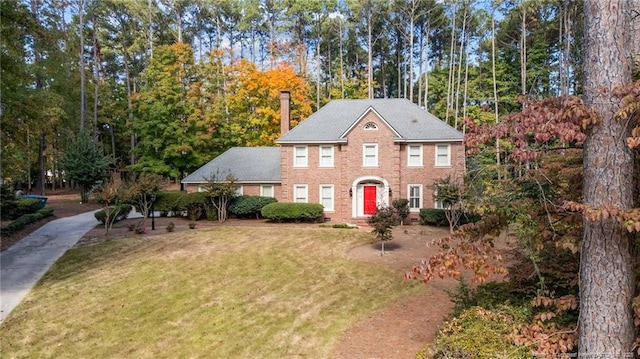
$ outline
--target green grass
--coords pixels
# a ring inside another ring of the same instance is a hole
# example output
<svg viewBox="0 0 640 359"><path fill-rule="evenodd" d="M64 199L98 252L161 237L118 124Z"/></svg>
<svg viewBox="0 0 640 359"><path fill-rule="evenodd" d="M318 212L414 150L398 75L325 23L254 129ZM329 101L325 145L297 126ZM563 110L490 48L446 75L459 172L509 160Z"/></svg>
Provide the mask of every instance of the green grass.
<svg viewBox="0 0 640 359"><path fill-rule="evenodd" d="M425 289L418 281L403 281L401 272L347 258L346 253L349 248L371 242L374 238L368 233L317 228L267 227L259 228L222 226L211 230L189 231L107 242L99 245L71 250L62 257L0 328L0 358L280 358L291 357L326 358L339 336L358 319L395 299Z"/></svg>

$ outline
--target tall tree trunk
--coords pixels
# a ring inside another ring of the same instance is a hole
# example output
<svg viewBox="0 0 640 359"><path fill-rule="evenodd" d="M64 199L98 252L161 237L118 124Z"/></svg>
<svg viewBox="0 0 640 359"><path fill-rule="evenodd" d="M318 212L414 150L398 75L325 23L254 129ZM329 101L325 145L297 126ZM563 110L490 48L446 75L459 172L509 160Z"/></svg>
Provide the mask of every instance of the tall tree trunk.
<svg viewBox="0 0 640 359"><path fill-rule="evenodd" d="M492 44L492 78L493 86L494 108L494 120L496 124L499 123L499 116L498 97L497 88L496 71L495 30L495 5L492 0L492 16L491 20ZM499 138L496 138L496 142L495 146L496 150L496 164L499 169L501 163L500 154L500 143ZM501 171L498 171L498 179L500 179Z"/></svg>
<svg viewBox="0 0 640 359"><path fill-rule="evenodd" d="M526 8L526 4L522 2L521 25L520 50L521 76L521 93L525 96L527 93L527 62L526 23L526 17L527 13Z"/></svg>
<svg viewBox="0 0 640 359"><path fill-rule="evenodd" d="M584 203L592 207L628 209L632 207L633 197L633 153L626 144L630 129L625 121L615 118L614 114L619 108L619 100L611 96L612 88L631 82L631 64L627 55L631 41L629 29L629 0L586 0L584 4L584 95L585 103L599 113L600 121L590 129L584 148ZM580 279L579 357L593 357L598 354L610 353L615 357L622 357L622 353L630 352L634 336L631 306L634 289L633 259L631 255L631 236L616 219L609 217L596 220L584 219L584 234L581 252Z"/></svg>
<svg viewBox="0 0 640 359"><path fill-rule="evenodd" d="M98 47L96 21L94 14L93 19L93 32L92 36L93 46L94 68L94 90L93 113L93 129L92 134L94 146L96 145L98 138L98 115L99 93L99 85L100 79L99 68L100 60Z"/></svg>
<svg viewBox="0 0 640 359"><path fill-rule="evenodd" d="M445 122L449 124L449 109L452 104L454 96L453 92L453 88L455 61L454 56L455 52L456 30L456 5L454 2L453 9L453 13L452 18L453 18L451 39L449 59L449 74L447 88L447 97L445 115Z"/></svg>
<svg viewBox="0 0 640 359"><path fill-rule="evenodd" d="M424 102L424 106L425 110L429 110L428 104L429 86L429 74L430 70L429 59L429 45L430 23L430 19L427 19L427 23L425 32L426 36L425 45L426 49L425 60L426 61L425 66L425 81Z"/></svg>
<svg viewBox="0 0 640 359"><path fill-rule="evenodd" d="M458 128L459 103L460 88L461 80L461 75L462 63L466 40L466 24L467 12L468 10L466 5L464 5L462 32L460 38L460 44L458 64L457 73L457 77L455 89L455 101L454 124L454 128Z"/></svg>
<svg viewBox="0 0 640 359"><path fill-rule="evenodd" d="M86 110L86 94L85 73L84 50L84 24L83 20L84 6L84 0L78 0L79 11L79 26L80 48L79 60L80 80L80 131L84 130Z"/></svg>
<svg viewBox="0 0 640 359"><path fill-rule="evenodd" d="M368 98L371 99L373 98L373 54L372 23L372 10L368 8L367 13L367 29L368 33L367 37L368 49L368 56L367 65L368 77L367 81L368 89Z"/></svg>
<svg viewBox="0 0 640 359"><path fill-rule="evenodd" d="M38 187L40 195L45 195L45 182L46 178L45 159L44 153L45 147L45 133L43 130L40 135L38 155L39 163Z"/></svg>

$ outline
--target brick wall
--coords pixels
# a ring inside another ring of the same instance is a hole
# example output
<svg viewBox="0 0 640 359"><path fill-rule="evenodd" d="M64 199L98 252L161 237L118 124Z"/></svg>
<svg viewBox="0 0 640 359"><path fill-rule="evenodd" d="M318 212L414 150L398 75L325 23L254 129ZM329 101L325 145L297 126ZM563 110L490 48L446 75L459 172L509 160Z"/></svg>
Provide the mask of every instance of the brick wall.
<svg viewBox="0 0 640 359"><path fill-rule="evenodd" d="M422 207L434 207L432 186L433 180L450 175L464 175L464 149L461 143L450 143L450 166L436 167L436 143L422 143L422 166L408 167L407 144L394 142L395 133L372 110L362 118L347 134L348 144L312 144L307 146L307 166L300 168L293 166L295 145L282 145L282 185L279 202L294 202L293 189L295 184L307 184L308 202L320 203L320 185L333 185L334 193L334 211L325 211L325 217L330 218L332 222L355 222L354 213L354 206L360 206L361 193L356 192L360 189L354 181L359 178L367 181L378 182L380 195L390 204L395 198L408 198L408 184L422 185ZM363 149L365 144L377 144L378 165L369 167L363 166ZM327 168L320 167L320 147L333 145L334 166ZM363 127L370 122L376 126L378 130L367 130ZM383 188L386 182L388 189ZM356 218L360 214L356 210ZM413 216L418 217L416 212Z"/></svg>

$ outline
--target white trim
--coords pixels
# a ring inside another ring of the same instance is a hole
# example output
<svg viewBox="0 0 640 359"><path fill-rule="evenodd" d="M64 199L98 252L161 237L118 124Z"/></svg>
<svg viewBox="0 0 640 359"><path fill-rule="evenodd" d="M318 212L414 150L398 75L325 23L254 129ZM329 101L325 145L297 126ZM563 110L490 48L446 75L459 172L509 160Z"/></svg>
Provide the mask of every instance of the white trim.
<svg viewBox="0 0 640 359"><path fill-rule="evenodd" d="M435 163L434 166L437 167L447 167L451 166L451 145L448 143L436 143L434 146L435 159ZM446 157L447 163L438 163L439 153L438 148L441 146L446 146L446 152L447 150Z"/></svg>
<svg viewBox="0 0 640 359"><path fill-rule="evenodd" d="M423 145L421 144L410 144L406 146L407 152L407 166L410 167L422 167L423 165ZM411 159L416 157L412 157L411 148L413 147L418 147L418 153L417 162L419 163L413 163L412 164Z"/></svg>
<svg viewBox="0 0 640 359"><path fill-rule="evenodd" d="M263 185L260 186L260 196L265 197L275 197L275 186L270 184L268 185L263 184ZM268 188L266 187L270 188L271 194L269 195L265 195L265 188Z"/></svg>
<svg viewBox="0 0 640 359"><path fill-rule="evenodd" d="M378 192L377 205L389 205L389 190L390 186L388 181L385 178L377 176L362 176L357 178L352 182L351 189L352 196L351 198L352 218L361 217L365 217L363 211L364 209L363 186L368 184L375 183L378 187Z"/></svg>
<svg viewBox="0 0 640 359"><path fill-rule="evenodd" d="M424 207L423 206L423 185L421 184L408 184L407 187L407 199L409 200L409 204L410 212L419 212L420 208ZM411 189L417 187L419 191L418 198L418 206L416 207L412 207L412 201Z"/></svg>
<svg viewBox="0 0 640 359"><path fill-rule="evenodd" d="M304 168L308 167L308 146L304 145L302 146L294 146L293 149L293 167L296 168ZM298 149L304 149L304 156L302 156L298 157L298 152L297 154ZM300 163L297 162L300 157Z"/></svg>
<svg viewBox="0 0 640 359"><path fill-rule="evenodd" d="M363 143L362 150L362 167L378 167L379 160L378 151L378 144L376 143ZM367 164L366 148L373 146L375 153L375 164Z"/></svg>
<svg viewBox="0 0 640 359"><path fill-rule="evenodd" d="M327 212L333 212L335 209L335 198L334 185L332 184L320 184L319 187L319 203L321 203L324 207L324 211ZM328 197L330 203L327 207L323 202L323 189L327 189L327 187L330 191L330 197Z"/></svg>
<svg viewBox="0 0 640 359"><path fill-rule="evenodd" d="M374 122L371 121L364 124L366 125L363 126L363 130L368 131L377 131L378 129L378 125Z"/></svg>
<svg viewBox="0 0 640 359"><path fill-rule="evenodd" d="M238 185L236 188L236 195L241 196L243 195L243 187L242 185Z"/></svg>
<svg viewBox="0 0 640 359"><path fill-rule="evenodd" d="M334 146L332 145L321 145L318 147L319 167L322 168L333 168L335 163L334 156ZM323 164L323 148L329 148L330 150L330 164Z"/></svg>
<svg viewBox="0 0 640 359"><path fill-rule="evenodd" d="M293 202L300 203L308 203L308 185L306 184L294 184L293 187ZM304 197L301 196L299 197L297 191L304 189ZM304 199L303 201L298 201L298 198L305 198Z"/></svg>
<svg viewBox="0 0 640 359"><path fill-rule="evenodd" d="M394 137L398 138L402 138L402 137L384 118L371 106L369 106L369 108L363 112L363 114L358 117L347 130L342 133L339 137L341 139L345 138L348 133L355 127L360 123L360 122L369 112L373 112L394 134Z"/></svg>

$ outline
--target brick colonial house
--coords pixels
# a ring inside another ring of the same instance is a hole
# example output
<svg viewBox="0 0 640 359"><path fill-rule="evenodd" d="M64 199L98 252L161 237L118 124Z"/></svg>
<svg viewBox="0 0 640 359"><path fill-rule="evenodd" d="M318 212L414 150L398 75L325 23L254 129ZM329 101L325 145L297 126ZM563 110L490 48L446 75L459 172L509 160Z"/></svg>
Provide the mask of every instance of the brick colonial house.
<svg viewBox="0 0 640 359"><path fill-rule="evenodd" d="M325 221L362 224L367 217L374 213L378 205L389 204L396 198L409 198L412 221L417 221L419 208L438 207L433 198L432 182L439 178L462 175L466 169L462 134L434 116L406 99L333 100L294 128L289 130L289 92L281 92L281 136L278 141L279 147L232 148L182 180L188 191L201 190L211 174L218 173L218 178L223 178L230 172L237 180L239 193L246 195L274 196L279 202L313 202L323 204Z"/></svg>

